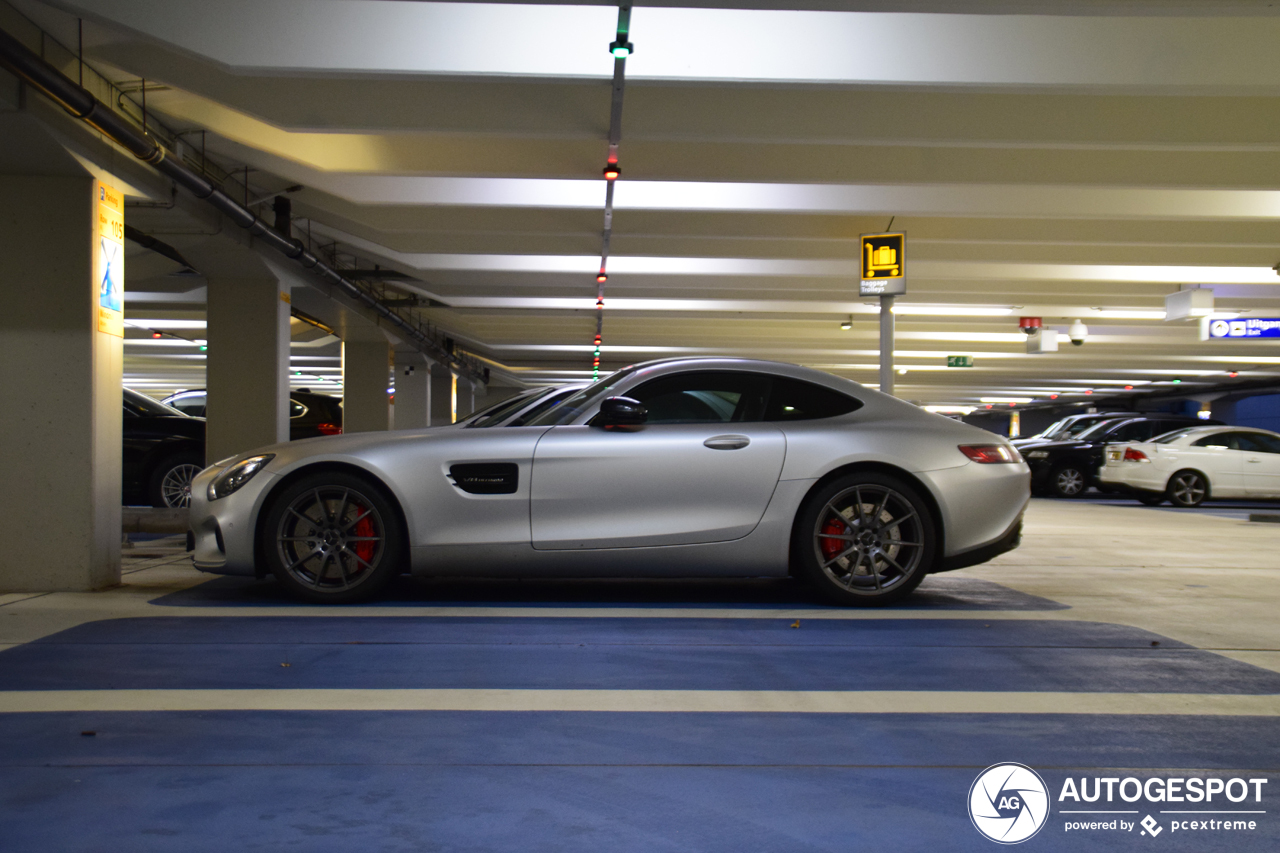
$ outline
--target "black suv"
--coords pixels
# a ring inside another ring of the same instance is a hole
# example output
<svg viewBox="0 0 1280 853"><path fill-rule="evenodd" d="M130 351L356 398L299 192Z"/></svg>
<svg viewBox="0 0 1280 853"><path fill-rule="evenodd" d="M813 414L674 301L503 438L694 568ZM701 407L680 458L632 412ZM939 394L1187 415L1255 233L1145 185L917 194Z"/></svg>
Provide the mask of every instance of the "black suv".
<svg viewBox="0 0 1280 853"><path fill-rule="evenodd" d="M1097 470L1103 461L1105 445L1109 443L1145 441L1173 430L1191 426L1219 425L1220 421L1175 415L1152 414L1146 416L1116 417L1096 423L1071 439L1041 443L1022 447L1021 452L1031 469L1033 494L1068 498L1080 496L1091 486L1097 485Z"/></svg>
<svg viewBox="0 0 1280 853"><path fill-rule="evenodd" d="M1061 441L1073 438L1080 433L1102 421L1122 417L1136 417L1142 413L1131 411L1116 411L1112 412L1101 412L1084 413L1063 417L1038 434L1014 439L1010 443L1019 448L1055 441Z"/></svg>
<svg viewBox="0 0 1280 853"><path fill-rule="evenodd" d="M290 440L342 434L342 399L298 389L290 392ZM199 417L205 416L206 394L204 388L174 393L162 401L188 415Z"/></svg>
<svg viewBox="0 0 1280 853"><path fill-rule="evenodd" d="M196 474L205 467L205 422L203 418L192 417L126 387L123 391L123 503L127 505L148 504L157 507L186 507L189 503L190 483Z"/></svg>

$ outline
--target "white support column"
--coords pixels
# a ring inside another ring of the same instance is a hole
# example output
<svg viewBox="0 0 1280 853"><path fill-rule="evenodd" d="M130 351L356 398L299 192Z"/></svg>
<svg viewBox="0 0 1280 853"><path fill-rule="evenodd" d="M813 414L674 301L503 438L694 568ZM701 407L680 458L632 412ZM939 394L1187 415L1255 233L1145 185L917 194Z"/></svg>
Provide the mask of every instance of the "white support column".
<svg viewBox="0 0 1280 853"><path fill-rule="evenodd" d="M429 418L431 426L447 425L453 422L452 412L453 408L453 375L448 366L432 362L431 369Z"/></svg>
<svg viewBox="0 0 1280 853"><path fill-rule="evenodd" d="M4 307L0 314L0 462L5 488L0 489L0 514L11 534L0 554L0 592L97 589L120 582L122 455L122 337L99 330L99 287L94 264L98 207L94 181L57 149L69 167L65 176L0 176L0 279L3 283Z"/></svg>
<svg viewBox="0 0 1280 853"><path fill-rule="evenodd" d="M429 417L431 376L429 362L423 354L418 352L396 350L395 355L394 375L395 401L394 426L395 430L424 428L430 425Z"/></svg>
<svg viewBox="0 0 1280 853"><path fill-rule="evenodd" d="M895 319L893 313L894 295L881 295L880 300L880 310L879 341L880 353L879 376L879 390L883 393L891 395L894 393L894 358L895 336Z"/></svg>
<svg viewBox="0 0 1280 853"><path fill-rule="evenodd" d="M258 276L207 274L207 424L206 459L209 463L260 447L289 440L289 382L290 310L288 289L263 266Z"/></svg>
<svg viewBox="0 0 1280 853"><path fill-rule="evenodd" d="M476 391L475 386L471 380L458 376L456 390L456 409L457 419L460 420L468 416L476 410Z"/></svg>
<svg viewBox="0 0 1280 853"><path fill-rule="evenodd" d="M343 342L342 363L344 392L343 409L343 429L345 433L389 430L390 424L389 397L387 392L390 376L390 347L385 339L377 340L347 340Z"/></svg>

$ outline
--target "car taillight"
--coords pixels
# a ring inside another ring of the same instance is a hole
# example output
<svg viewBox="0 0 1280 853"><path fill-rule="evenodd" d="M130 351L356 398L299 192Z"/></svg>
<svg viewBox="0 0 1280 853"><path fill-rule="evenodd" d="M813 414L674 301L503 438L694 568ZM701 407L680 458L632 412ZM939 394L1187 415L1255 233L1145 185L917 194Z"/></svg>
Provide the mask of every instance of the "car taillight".
<svg viewBox="0 0 1280 853"><path fill-rule="evenodd" d="M316 429L324 435L335 435L342 434L342 427L332 423L325 422L317 424Z"/></svg>
<svg viewBox="0 0 1280 853"><path fill-rule="evenodd" d="M1150 462L1150 459L1142 451L1132 448L1126 448L1122 459L1126 461L1143 462Z"/></svg>
<svg viewBox="0 0 1280 853"><path fill-rule="evenodd" d="M959 450L972 461L984 464L1001 463L1014 463L1022 460L1015 449L1010 446L1001 444L992 444L990 445L959 445Z"/></svg>

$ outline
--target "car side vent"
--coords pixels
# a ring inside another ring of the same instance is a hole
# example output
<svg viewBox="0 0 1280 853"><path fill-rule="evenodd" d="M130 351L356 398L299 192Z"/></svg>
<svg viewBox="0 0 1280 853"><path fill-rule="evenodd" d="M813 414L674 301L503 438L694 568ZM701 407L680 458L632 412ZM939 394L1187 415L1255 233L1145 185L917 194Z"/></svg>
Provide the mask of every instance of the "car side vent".
<svg viewBox="0 0 1280 853"><path fill-rule="evenodd" d="M452 465L449 470L454 484L463 491L473 494L511 494L517 492L518 482L518 466L514 463L463 463Z"/></svg>

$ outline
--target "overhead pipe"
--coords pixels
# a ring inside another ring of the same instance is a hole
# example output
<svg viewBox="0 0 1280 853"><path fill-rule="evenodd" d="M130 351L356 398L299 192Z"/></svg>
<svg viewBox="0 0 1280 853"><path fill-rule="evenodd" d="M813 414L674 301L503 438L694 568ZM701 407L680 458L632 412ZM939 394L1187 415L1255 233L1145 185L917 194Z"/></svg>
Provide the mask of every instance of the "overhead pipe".
<svg viewBox="0 0 1280 853"><path fill-rule="evenodd" d="M165 149L146 132L135 127L98 100L95 96L62 74L6 31L0 29L0 64L58 104L68 112L113 140L199 199L206 201L236 224L267 245L298 263L370 309L419 345L428 355L457 369L477 381L487 381L487 369L480 369L446 350L415 325L396 313L307 249L301 241L281 233L234 200L207 179L178 160L168 157Z"/></svg>

